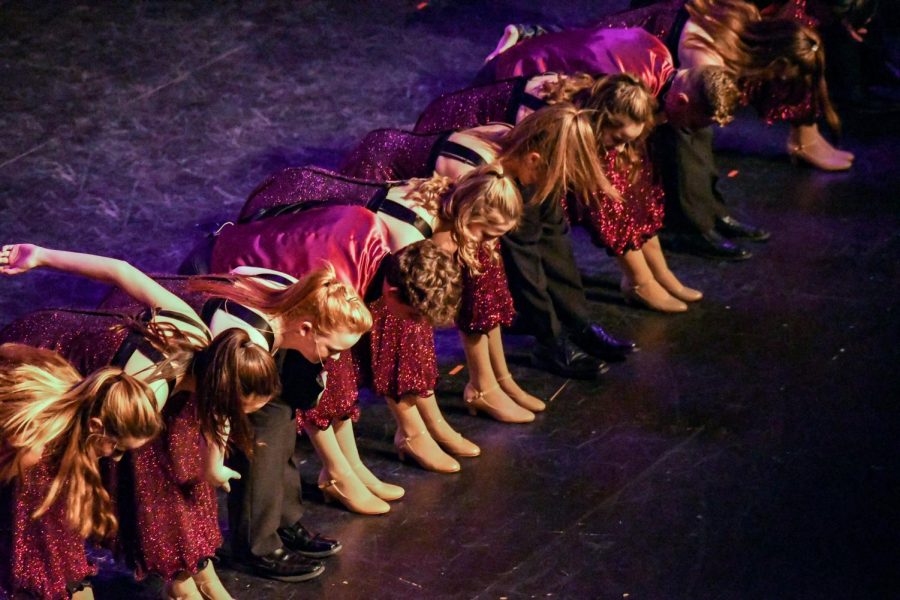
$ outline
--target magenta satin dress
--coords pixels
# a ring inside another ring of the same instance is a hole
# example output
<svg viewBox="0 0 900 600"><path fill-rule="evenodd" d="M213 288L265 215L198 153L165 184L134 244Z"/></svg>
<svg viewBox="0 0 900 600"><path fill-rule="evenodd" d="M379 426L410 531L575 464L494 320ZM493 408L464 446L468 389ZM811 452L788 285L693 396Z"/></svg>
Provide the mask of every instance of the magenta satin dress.
<svg viewBox="0 0 900 600"><path fill-rule="evenodd" d="M214 555L223 540L218 526L215 490L205 482L202 460L203 452L202 439L193 395L178 394L169 398L163 411L165 427L160 436L141 447L126 454L120 463L104 462L108 489L115 500L120 529L115 545L139 578L154 573L169 581L180 571L196 572L199 562ZM124 322L122 317L89 312L37 311L11 324L4 332L4 341L12 341L5 336L30 345L53 349L71 361L84 374L111 363L127 335L127 331L115 332L109 329ZM115 292L103 302L107 308L115 307L125 314L135 314L141 306L120 292ZM183 291L185 278L175 277L165 286ZM189 300L197 300L199 296L186 294Z"/></svg>
<svg viewBox="0 0 900 600"><path fill-rule="evenodd" d="M658 94L675 70L671 53L660 39L640 28L617 29L601 27L586 29L573 29L550 33L525 40L502 53L482 68L476 78L476 82L484 83L522 76L532 76L548 72L569 73L584 72L594 76L621 73L631 73L642 80L654 96Z"/></svg>
<svg viewBox="0 0 900 600"><path fill-rule="evenodd" d="M343 204L315 207L315 200L335 200L327 182L333 178L325 172L312 169L287 169L268 179L249 199L242 214L255 215L262 209L302 202L309 204L302 210L266 217L225 227L215 240L211 260L211 272L225 272L242 265L269 268L299 277L319 268L325 260L334 265L340 279L358 292L363 297L377 277L382 260L389 254L388 233L386 226L365 205L370 196L385 188L381 185L362 185L356 189L357 197L340 199ZM358 418L358 359L353 358L354 352L344 352L338 361L327 361L325 367L328 374L327 384L317 406L307 411L298 411L298 424L326 429L335 419ZM345 182L338 175L333 189L346 191ZM314 198L305 185L320 194Z"/></svg>

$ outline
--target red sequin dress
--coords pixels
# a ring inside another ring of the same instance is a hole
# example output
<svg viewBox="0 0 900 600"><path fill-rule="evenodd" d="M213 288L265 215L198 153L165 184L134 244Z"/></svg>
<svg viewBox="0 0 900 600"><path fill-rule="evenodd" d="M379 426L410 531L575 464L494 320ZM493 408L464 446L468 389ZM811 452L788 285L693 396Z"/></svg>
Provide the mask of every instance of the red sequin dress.
<svg viewBox="0 0 900 600"><path fill-rule="evenodd" d="M580 223L588 230L595 244L605 248L610 255L619 256L628 251L638 250L662 228L664 215L664 193L662 187L654 180L651 166L645 159L633 179L627 170L616 165L616 151L609 151L605 158L605 171L611 183L622 197L620 201L604 194L596 194L588 208L579 202L565 202L567 214L572 222Z"/></svg>
<svg viewBox="0 0 900 600"><path fill-rule="evenodd" d="M78 582L96 573L96 567L88 562L85 552L85 539L70 527L66 518L65 485L47 513L36 520L31 518L48 494L57 469L53 458L48 451L39 463L25 472L24 476L3 487L2 518L3 525L0 576L4 591L11 595L18 593L29 593L41 598L59 599L68 598L67 584ZM96 317L70 311L39 311L18 319L0 331L0 343L14 342L54 350L66 357L82 373L89 373L109 363L128 334L124 331L114 331L109 328L121 323L121 319L113 317Z"/></svg>
<svg viewBox="0 0 900 600"><path fill-rule="evenodd" d="M115 501L120 524L116 547L134 569L138 579L154 572L169 582L179 572L197 572L199 562L214 555L222 540L217 519L217 505L215 490L205 482L202 458L205 453L193 395L179 394L168 399L162 413L165 427L160 436L141 447L126 454L120 463L108 463L106 482ZM128 332L113 332L109 328L123 323L122 317L111 314L71 311L38 311L10 325L21 342L58 351L85 374L115 361L124 364L128 357L115 357ZM129 313L136 312L137 304L118 291L104 301L106 307L115 306ZM184 290L185 278L174 277L163 283L174 291ZM200 296L184 294L189 302L197 303Z"/></svg>
<svg viewBox="0 0 900 600"><path fill-rule="evenodd" d="M441 146L448 137L448 133L418 134L406 131L381 129L371 133L354 150L344 164L344 171L357 177L386 181L399 178L428 177L432 175L436 158L441 152ZM470 273L467 268L463 267L463 304L457 323L462 330L472 333L486 333L498 325L512 322L514 312L502 262L481 260L481 274ZM424 322L407 320L391 325L400 328L397 337L409 339L433 337L433 332ZM486 87L483 92L492 99L481 106L504 114L500 101L503 97L516 98L511 94ZM432 392L436 379L432 383L424 372L417 377L409 378L419 381L424 387L406 392L425 396ZM454 114L452 119L477 124L477 118L466 117L461 111ZM427 359L420 360L422 365L429 364L434 352L432 344ZM403 346L400 351L413 352L412 346ZM421 142L427 138L433 145L427 146ZM415 361L401 361L412 366ZM439 117L426 117L433 122ZM391 388L403 389L399 384ZM461 106L455 100L452 105Z"/></svg>

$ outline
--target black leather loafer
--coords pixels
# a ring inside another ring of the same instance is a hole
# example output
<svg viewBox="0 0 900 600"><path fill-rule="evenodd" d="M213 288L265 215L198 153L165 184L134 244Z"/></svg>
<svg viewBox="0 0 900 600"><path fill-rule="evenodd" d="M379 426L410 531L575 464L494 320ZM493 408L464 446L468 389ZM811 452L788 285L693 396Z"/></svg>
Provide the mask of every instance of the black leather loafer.
<svg viewBox="0 0 900 600"><path fill-rule="evenodd" d="M725 216L716 218L715 229L722 235L728 238L740 238L747 239L754 242L763 242L769 239L771 235L768 231L739 221L730 216Z"/></svg>
<svg viewBox="0 0 900 600"><path fill-rule="evenodd" d="M609 369L603 361L587 354L564 337L549 345L538 343L531 355L531 364L536 368L550 372L566 378L592 380Z"/></svg>
<svg viewBox="0 0 900 600"><path fill-rule="evenodd" d="M633 341L616 338L606 332L600 325L590 324L580 331L571 335L572 341L588 354L607 361L623 361L628 354L638 351L638 347Z"/></svg>
<svg viewBox="0 0 900 600"><path fill-rule="evenodd" d="M230 567L261 577L286 582L298 582L312 579L321 575L324 570L324 565L319 561L310 559L284 548L280 548L267 555L263 556L250 555L245 557L240 561L235 560L230 563Z"/></svg>
<svg viewBox="0 0 900 600"><path fill-rule="evenodd" d="M674 251L688 253L703 257L721 260L738 261L746 260L752 257L751 253L739 245L724 238L715 231L711 231L701 234L683 234L671 239L670 246Z"/></svg>
<svg viewBox="0 0 900 600"><path fill-rule="evenodd" d="M307 557L316 558L324 558L336 554L342 550L342 545L339 541L324 537L319 534L312 535L301 523L297 522L292 527L282 527L276 530L287 549Z"/></svg>

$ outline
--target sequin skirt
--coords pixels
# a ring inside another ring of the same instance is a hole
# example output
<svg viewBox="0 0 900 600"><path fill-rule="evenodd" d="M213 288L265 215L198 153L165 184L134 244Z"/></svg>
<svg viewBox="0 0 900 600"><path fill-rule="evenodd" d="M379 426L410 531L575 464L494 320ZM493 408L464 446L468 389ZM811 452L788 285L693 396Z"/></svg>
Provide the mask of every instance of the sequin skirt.
<svg viewBox="0 0 900 600"><path fill-rule="evenodd" d="M342 164L339 172L353 177L375 181L404 180L417 177L430 177L434 169L433 149L441 137L441 134L420 134L394 129L379 129L371 132L351 151Z"/></svg>
<svg viewBox="0 0 900 600"><path fill-rule="evenodd" d="M61 489L57 498L46 513L36 520L30 517L46 497L56 473L49 460L45 459L26 471L23 478L3 487L0 505L0 586L0 598L22 592L50 600L68 599L67 583L75 583L97 573L96 567L88 562L85 551L85 540L69 526L66 516L66 485Z"/></svg>
<svg viewBox="0 0 900 600"><path fill-rule="evenodd" d="M327 374L326 385L317 405L311 409L303 411L299 409L296 413L298 432L302 432L303 426L314 427L324 431L336 420L350 419L355 422L359 420L358 392L360 385L359 359L354 350L342 352L338 360L326 360L324 369Z"/></svg>
<svg viewBox="0 0 900 600"><path fill-rule="evenodd" d="M614 157L607 162L609 180L622 196L621 202L604 194L598 194L588 208L568 197L565 202L568 216L572 222L577 222L586 227L595 244L606 248L609 254L619 257L626 252L639 249L661 229L665 213L664 206L664 194L661 186L654 182L651 168L645 160L633 182L625 172L614 167Z"/></svg>
<svg viewBox="0 0 900 600"><path fill-rule="evenodd" d="M463 295L457 322L458 329L471 334L484 334L501 325L506 326L511 325L515 316L514 306L502 260L493 260L490 252L483 247L479 250L478 257L482 273L474 274L467 268L463 268Z"/></svg>
<svg viewBox="0 0 900 600"><path fill-rule="evenodd" d="M371 388L379 395L396 399L408 395L426 397L432 393L437 383L438 375L433 328L425 321L417 321L397 317L390 313L382 299L379 299L370 306L373 318L373 325L370 335L371 365Z"/></svg>
<svg viewBox="0 0 900 600"><path fill-rule="evenodd" d="M195 396L188 394L178 394L168 400L163 412L166 427L160 436L136 450L130 452L113 468L120 523L117 549L134 569L138 580L153 572L169 582L180 572L195 573L201 560L213 556L223 541L217 519L217 503L215 490L206 482L203 459L207 451L203 442L196 410Z"/></svg>

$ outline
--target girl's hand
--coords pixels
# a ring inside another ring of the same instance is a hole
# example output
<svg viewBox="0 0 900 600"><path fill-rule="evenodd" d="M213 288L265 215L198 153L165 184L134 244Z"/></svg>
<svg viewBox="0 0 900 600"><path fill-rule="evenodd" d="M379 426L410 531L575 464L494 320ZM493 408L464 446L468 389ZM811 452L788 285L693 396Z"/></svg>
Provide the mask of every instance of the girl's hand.
<svg viewBox="0 0 900 600"><path fill-rule="evenodd" d="M230 479L241 479L241 474L221 464L210 466L207 472L207 482L214 487L222 487L226 492L230 492Z"/></svg>
<svg viewBox="0 0 900 600"><path fill-rule="evenodd" d="M0 274L5 275L15 275L26 272L40 265L38 256L40 247L32 244L13 244L11 245L5 245L0 248Z"/></svg>

